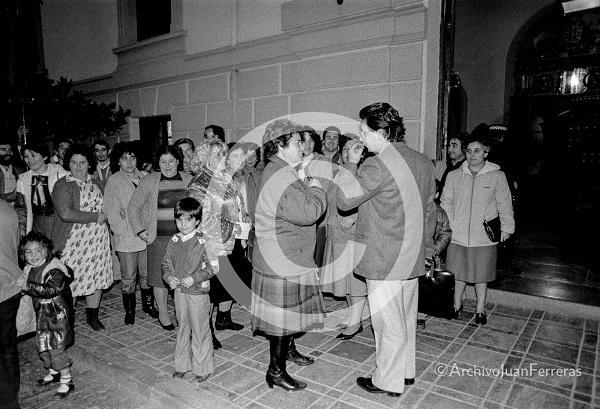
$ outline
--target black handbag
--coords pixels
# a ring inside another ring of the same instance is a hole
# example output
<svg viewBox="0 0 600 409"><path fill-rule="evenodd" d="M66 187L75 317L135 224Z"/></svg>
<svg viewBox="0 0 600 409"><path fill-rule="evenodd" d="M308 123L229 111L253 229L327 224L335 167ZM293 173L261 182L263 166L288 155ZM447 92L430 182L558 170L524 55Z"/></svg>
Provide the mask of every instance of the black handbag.
<svg viewBox="0 0 600 409"><path fill-rule="evenodd" d="M425 314L441 318L452 319L454 316L454 300L455 278L453 273L446 270L436 269L433 261L431 267L427 274L419 277L419 290L418 311Z"/></svg>
<svg viewBox="0 0 600 409"><path fill-rule="evenodd" d="M497 216L490 220L484 220L483 223L484 228L487 235L490 240L495 243L499 242L501 237L501 224L499 216Z"/></svg>

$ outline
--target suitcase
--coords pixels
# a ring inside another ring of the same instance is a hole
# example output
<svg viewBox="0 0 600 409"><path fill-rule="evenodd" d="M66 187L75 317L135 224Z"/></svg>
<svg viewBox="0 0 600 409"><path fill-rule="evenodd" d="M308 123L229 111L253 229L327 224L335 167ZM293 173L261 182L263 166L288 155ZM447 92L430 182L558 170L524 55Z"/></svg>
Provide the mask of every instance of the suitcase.
<svg viewBox="0 0 600 409"><path fill-rule="evenodd" d="M418 311L425 314L441 318L452 319L454 316L454 300L455 278L453 273L449 271L435 268L435 263L432 263L430 269L425 276L419 276L419 290Z"/></svg>

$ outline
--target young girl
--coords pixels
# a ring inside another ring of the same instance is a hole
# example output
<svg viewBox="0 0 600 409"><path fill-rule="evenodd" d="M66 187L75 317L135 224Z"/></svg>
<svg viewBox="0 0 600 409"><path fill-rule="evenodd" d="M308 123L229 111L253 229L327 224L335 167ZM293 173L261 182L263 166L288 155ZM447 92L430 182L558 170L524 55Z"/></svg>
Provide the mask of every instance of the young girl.
<svg viewBox="0 0 600 409"><path fill-rule="evenodd" d="M73 325L74 321L74 316L72 296L69 284L73 279L67 267L59 259L52 257L53 243L41 233L31 232L21 240L19 247L19 257L25 265L24 276L18 279L17 283L23 293L32 297L36 316L37 328L36 333L37 345L40 357L49 373L35 383L39 386L60 382L55 397L60 398L67 397L74 388L70 372L71 362L65 350L73 343L74 335Z"/></svg>

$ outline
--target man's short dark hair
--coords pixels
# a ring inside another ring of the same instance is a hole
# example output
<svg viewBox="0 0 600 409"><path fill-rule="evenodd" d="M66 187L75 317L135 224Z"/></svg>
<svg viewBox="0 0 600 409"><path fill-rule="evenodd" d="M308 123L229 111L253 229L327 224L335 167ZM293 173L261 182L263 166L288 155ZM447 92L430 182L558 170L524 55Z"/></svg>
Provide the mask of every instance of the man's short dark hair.
<svg viewBox="0 0 600 409"><path fill-rule="evenodd" d="M111 148L110 145L106 140L102 139L98 139L94 141L91 146L92 150L94 150L96 145L100 145L105 147L108 152Z"/></svg>
<svg viewBox="0 0 600 409"><path fill-rule="evenodd" d="M202 217L202 207L199 201L191 197L187 197L182 199L177 202L174 209L174 213L175 219L181 218L182 216L187 215L197 220L197 221L201 221Z"/></svg>
<svg viewBox="0 0 600 409"><path fill-rule="evenodd" d="M393 142L403 142L405 137L405 129L402 118L399 114L398 111L389 104L384 102L377 102L362 108L359 113L359 117L364 120L367 126L374 131L381 129L385 130L387 134L387 140Z"/></svg>

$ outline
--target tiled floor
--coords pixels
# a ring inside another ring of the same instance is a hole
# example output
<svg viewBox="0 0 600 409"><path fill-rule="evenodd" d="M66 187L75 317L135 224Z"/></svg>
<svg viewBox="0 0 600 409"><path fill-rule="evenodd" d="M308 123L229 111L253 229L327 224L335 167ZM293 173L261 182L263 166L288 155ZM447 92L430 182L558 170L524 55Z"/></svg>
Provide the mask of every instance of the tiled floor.
<svg viewBox="0 0 600 409"><path fill-rule="evenodd" d="M566 251L561 245L553 229L542 225L539 220L522 218L518 223L519 228L515 237L515 249L512 265L517 268L513 271L499 271L498 278L490 284L490 288L518 293L600 307L600 262L594 251L583 248L573 251Z"/></svg>
<svg viewBox="0 0 600 409"><path fill-rule="evenodd" d="M370 326L349 342L335 340L336 330L308 333L297 341L300 350L317 358L315 364L307 367L289 366L289 372L308 383L307 390L291 393L266 387L264 378L268 357L268 344L263 337L253 337L249 327L250 315L238 305L234 307L233 319L247 326L240 332L216 332L224 347L215 353L216 373L204 384L194 385L189 378L172 380L175 333L162 330L155 321L138 312L135 326L124 326L120 296L114 288L102 301L102 319L108 329L104 334L93 333L83 322L83 303L77 305L77 344L69 350L74 361L73 372L77 388L69 398L57 403L49 400L53 392L53 387L36 388L30 385L42 371L32 339L20 343L22 362L22 408L84 408L157 408L164 407L199 408L228 407L284 409L292 408L541 408L600 409L600 372L599 325L597 321L504 305L488 304L488 325L473 325L473 303L466 303L463 319L457 321L429 318L426 329L417 332L417 381L399 398L368 394L355 385L355 378L371 373L374 368L374 341ZM325 299L329 311L343 308L343 302Z"/></svg>

